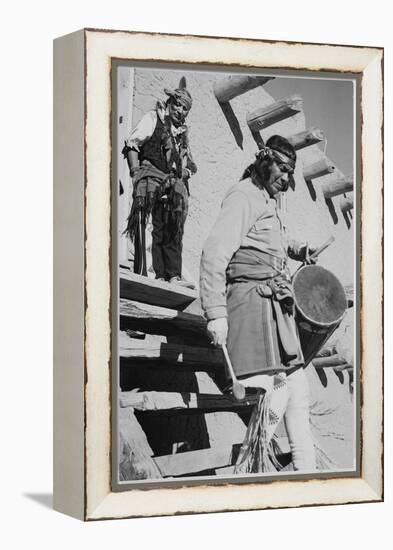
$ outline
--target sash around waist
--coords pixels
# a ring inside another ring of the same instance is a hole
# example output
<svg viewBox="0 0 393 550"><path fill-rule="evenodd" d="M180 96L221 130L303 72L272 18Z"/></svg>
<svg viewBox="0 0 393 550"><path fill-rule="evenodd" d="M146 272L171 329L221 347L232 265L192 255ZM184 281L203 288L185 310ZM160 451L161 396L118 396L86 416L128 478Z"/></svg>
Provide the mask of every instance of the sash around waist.
<svg viewBox="0 0 393 550"><path fill-rule="evenodd" d="M246 281L259 281L274 277L278 275L285 275L289 278L289 274L287 266L287 257L280 258L261 251L256 249L240 248L233 256L228 266L226 274L228 283Z"/></svg>

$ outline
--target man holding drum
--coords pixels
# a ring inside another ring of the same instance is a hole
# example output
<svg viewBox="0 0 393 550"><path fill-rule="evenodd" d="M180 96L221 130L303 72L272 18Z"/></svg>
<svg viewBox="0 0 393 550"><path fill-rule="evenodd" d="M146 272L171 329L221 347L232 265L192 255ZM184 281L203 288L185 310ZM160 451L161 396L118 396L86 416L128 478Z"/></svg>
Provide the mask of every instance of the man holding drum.
<svg viewBox="0 0 393 550"><path fill-rule="evenodd" d="M308 382L302 367L304 362L294 318L294 302L288 267L288 257L307 263L312 250L305 244L299 245L287 241L276 203L279 194L287 191L295 167L296 151L285 138L276 135L271 137L257 154L255 162L246 169L241 180L230 189L224 199L219 216L204 246L201 263L201 301L208 322L207 330L215 346L227 346L234 371L244 386L263 389L268 413L258 417L265 439L264 444L270 447L275 429L283 415L290 445L294 470L310 473L316 469L314 444L309 423L309 393ZM237 472L256 471L248 456L248 469L239 468Z"/></svg>

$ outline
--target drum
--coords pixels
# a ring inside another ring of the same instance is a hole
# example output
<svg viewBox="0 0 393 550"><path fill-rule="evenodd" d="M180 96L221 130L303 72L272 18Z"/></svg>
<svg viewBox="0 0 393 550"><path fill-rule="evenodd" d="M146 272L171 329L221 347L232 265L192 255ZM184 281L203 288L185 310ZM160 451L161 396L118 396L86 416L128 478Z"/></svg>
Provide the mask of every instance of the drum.
<svg viewBox="0 0 393 550"><path fill-rule="evenodd" d="M308 265L300 268L295 274L292 280L295 304L295 317L297 325L302 349L306 365L312 360L341 322L347 308L347 300L344 288L336 276L328 270L320 266Z"/></svg>

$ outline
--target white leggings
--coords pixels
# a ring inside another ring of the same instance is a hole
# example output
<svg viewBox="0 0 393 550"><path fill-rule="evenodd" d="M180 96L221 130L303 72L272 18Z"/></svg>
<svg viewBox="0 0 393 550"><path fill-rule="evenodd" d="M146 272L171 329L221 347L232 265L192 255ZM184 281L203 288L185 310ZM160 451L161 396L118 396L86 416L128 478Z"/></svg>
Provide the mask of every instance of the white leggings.
<svg viewBox="0 0 393 550"><path fill-rule="evenodd" d="M296 471L309 472L314 472L316 468L315 450L310 426L309 415L309 402L310 394L308 381L303 368L299 368L286 376L286 394L284 399L281 398L279 403L274 403L275 393L273 390L274 375L268 374L262 374L240 380L245 387L260 387L271 393L272 397L272 408L280 417L284 416L284 420L292 456L293 466Z"/></svg>

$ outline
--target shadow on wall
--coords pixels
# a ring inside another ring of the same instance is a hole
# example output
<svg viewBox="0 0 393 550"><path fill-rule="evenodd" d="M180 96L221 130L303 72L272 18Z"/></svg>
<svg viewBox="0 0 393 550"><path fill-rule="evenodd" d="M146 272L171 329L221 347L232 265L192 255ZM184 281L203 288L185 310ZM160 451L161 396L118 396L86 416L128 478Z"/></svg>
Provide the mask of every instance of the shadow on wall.
<svg viewBox="0 0 393 550"><path fill-rule="evenodd" d="M329 211L331 217L334 224L336 225L338 222L338 216L335 207L331 198L326 198L325 201ZM345 222L348 229L351 229L353 216L351 210L349 209L345 209L341 208L342 214Z"/></svg>
<svg viewBox="0 0 393 550"><path fill-rule="evenodd" d="M329 211L331 217L334 224L336 225L338 222L338 218L332 199L328 198L324 200L325 201Z"/></svg>
<svg viewBox="0 0 393 550"><path fill-rule="evenodd" d="M219 105L227 121L230 128L235 139L236 143L241 150L243 150L243 142L244 140L242 131L238 120L229 102L222 103L218 102Z"/></svg>
<svg viewBox="0 0 393 550"><path fill-rule="evenodd" d="M325 369L315 369L315 371L321 384L325 389L328 385L328 379L326 374ZM341 385L344 385L345 381L344 374L342 370L332 368L331 370L337 377ZM348 370L348 388L350 388L353 383L353 370Z"/></svg>
<svg viewBox="0 0 393 550"><path fill-rule="evenodd" d="M317 198L316 191L313 184L311 179L305 179L305 182L310 195L311 199L315 202Z"/></svg>
<svg viewBox="0 0 393 550"><path fill-rule="evenodd" d="M344 211L343 214L344 219L348 229L350 229L352 224L351 225L351 221L353 217L351 211Z"/></svg>

